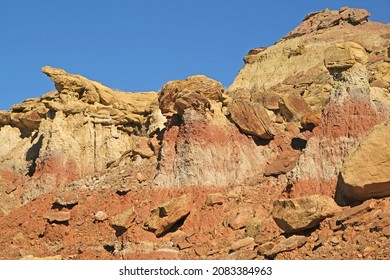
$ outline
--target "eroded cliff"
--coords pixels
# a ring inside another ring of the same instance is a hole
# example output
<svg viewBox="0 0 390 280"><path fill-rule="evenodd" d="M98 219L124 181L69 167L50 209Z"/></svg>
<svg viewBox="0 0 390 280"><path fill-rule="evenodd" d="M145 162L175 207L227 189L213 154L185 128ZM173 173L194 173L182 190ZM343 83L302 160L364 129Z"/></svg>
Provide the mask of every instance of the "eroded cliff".
<svg viewBox="0 0 390 280"><path fill-rule="evenodd" d="M368 21L370 15L366 10L346 8L336 11L326 10L308 15L301 24L273 46L253 49L244 58L245 64L231 86L225 90L219 82L201 75L166 83L159 92L136 93L115 91L99 83L63 70L46 66L42 70L54 83L56 90L13 106L10 111L0 111L0 245L3 249L0 258L5 259L53 258L58 259L363 259L388 259L390 255L389 143L390 94L390 25Z"/></svg>

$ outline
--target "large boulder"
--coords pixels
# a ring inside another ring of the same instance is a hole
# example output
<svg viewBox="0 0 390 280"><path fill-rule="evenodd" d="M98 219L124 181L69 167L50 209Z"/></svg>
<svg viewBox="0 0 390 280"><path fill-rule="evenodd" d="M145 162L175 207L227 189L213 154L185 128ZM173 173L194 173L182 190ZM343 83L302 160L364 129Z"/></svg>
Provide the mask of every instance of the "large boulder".
<svg viewBox="0 0 390 280"><path fill-rule="evenodd" d="M167 233L175 224L189 215L191 210L192 204L192 197L186 194L179 197L177 197L163 204L158 206L151 211L144 224L145 229L154 233L158 237L159 237Z"/></svg>
<svg viewBox="0 0 390 280"><path fill-rule="evenodd" d="M243 132L252 135L256 136L263 139L271 139L274 137L275 133L273 128L269 117L265 108L261 104L252 102L245 100L239 99L233 101L228 105L228 109L231 115L232 120L236 123Z"/></svg>
<svg viewBox="0 0 390 280"><path fill-rule="evenodd" d="M186 80L179 80L171 81L165 84L159 93L159 106L163 114L167 116L170 116L177 112L177 109L183 109L183 107L189 106L193 103L199 102L203 104L207 99L209 102L222 101L223 86L218 82L203 75L196 75L187 78ZM180 104L175 104L180 101ZM182 104L187 102L187 105Z"/></svg>
<svg viewBox="0 0 390 280"><path fill-rule="evenodd" d="M338 185L338 191L340 198L349 201L357 201L366 200L370 198L390 196L390 120L374 127L372 131L366 136L357 148L349 153L344 162L341 173L340 179Z"/></svg>
<svg viewBox="0 0 390 280"><path fill-rule="evenodd" d="M311 109L303 97L293 94L286 94L286 95L279 99L279 109L282 115L288 120L290 120L295 121L300 120L306 115L310 113L311 113Z"/></svg>
<svg viewBox="0 0 390 280"><path fill-rule="evenodd" d="M317 226L324 219L333 215L340 210L340 208L331 197L320 195L314 195L297 198L289 199L280 199L275 201L273 205L272 215L277 225L287 233L297 232Z"/></svg>
<svg viewBox="0 0 390 280"><path fill-rule="evenodd" d="M329 48L325 52L325 57L324 61L325 65L328 69L346 69L352 67L355 63L359 63L364 65L367 61L367 56L366 52L363 47L356 43L352 42L342 42L344 43L339 43Z"/></svg>

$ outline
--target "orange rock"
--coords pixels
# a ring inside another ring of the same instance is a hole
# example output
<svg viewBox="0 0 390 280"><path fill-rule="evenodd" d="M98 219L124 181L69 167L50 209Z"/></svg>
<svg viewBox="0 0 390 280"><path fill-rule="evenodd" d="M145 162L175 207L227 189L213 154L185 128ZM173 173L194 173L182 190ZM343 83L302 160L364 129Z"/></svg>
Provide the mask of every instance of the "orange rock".
<svg viewBox="0 0 390 280"><path fill-rule="evenodd" d="M271 139L274 137L275 133L270 120L266 111L260 104L256 103L252 103L248 101L244 100L235 100L229 104L228 109L231 115L232 120L236 123L243 132L252 135L256 136L263 139Z"/></svg>
<svg viewBox="0 0 390 280"><path fill-rule="evenodd" d="M290 120L294 121L301 120L306 114L311 113L311 110L309 106L306 102L303 97L295 95L296 94L286 94L279 99L279 108L281 113L285 118L286 120Z"/></svg>
<svg viewBox="0 0 390 280"><path fill-rule="evenodd" d="M159 93L159 106L161 110L164 115L171 115L177 112L175 108L175 104L179 98L189 95L194 94L198 94L210 102L217 102L222 101L222 94L223 90L222 85L218 82L203 75L198 75L189 77L185 80L170 81L163 86ZM183 107L185 105L176 105L179 107Z"/></svg>
<svg viewBox="0 0 390 280"><path fill-rule="evenodd" d="M340 210L340 209L331 197L319 195L312 195L299 198L289 199L280 199L275 201L273 206L272 215L277 225L286 232L290 233L302 231L302 230L315 227L323 220L327 217L331 217Z"/></svg>
<svg viewBox="0 0 390 280"><path fill-rule="evenodd" d="M320 125L322 117L322 112L312 112L312 113L305 114L301 120L301 123L302 127L306 129L311 131L316 127Z"/></svg>

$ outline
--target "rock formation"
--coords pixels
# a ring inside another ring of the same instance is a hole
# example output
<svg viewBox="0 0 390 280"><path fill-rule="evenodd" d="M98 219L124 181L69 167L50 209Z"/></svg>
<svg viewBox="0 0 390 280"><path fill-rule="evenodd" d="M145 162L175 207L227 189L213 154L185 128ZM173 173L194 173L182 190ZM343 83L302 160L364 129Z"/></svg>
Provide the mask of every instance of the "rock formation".
<svg viewBox="0 0 390 280"><path fill-rule="evenodd" d="M313 195L300 198L290 199L282 199L274 201L274 206L272 214L275 221L284 231L289 233L302 231L316 226L324 219L332 216L340 210L334 200L330 197L318 195Z"/></svg>
<svg viewBox="0 0 390 280"><path fill-rule="evenodd" d="M261 151L253 141L240 132L238 128L226 118L222 101L223 90L220 84L215 81L204 76L195 76L183 81L173 81L163 86L159 94L159 103L161 111L170 119L162 140L161 158L154 182L156 186L171 187L200 186L225 186L233 184L238 184L261 172L265 165L265 161Z"/></svg>
<svg viewBox="0 0 390 280"><path fill-rule="evenodd" d="M0 131L0 137L3 141L0 156L0 172L9 172L17 177L28 176L20 179L27 181L24 185L21 195L22 202L26 203L42 194L64 185L73 180L104 170L109 162L119 158L126 152L136 147L141 136L153 133L147 130L154 125L153 113L157 110L157 96L156 92L140 93L127 93L114 91L98 83L77 75L69 74L63 70L46 66L41 70L52 79L57 90L46 94L40 98L30 99L12 107L10 112L0 111L2 121ZM19 201L14 205L7 206L12 207L19 205ZM6 213L10 210L3 209Z"/></svg>
<svg viewBox="0 0 390 280"><path fill-rule="evenodd" d="M343 166L340 174L340 178L338 188L341 200L356 200L360 201L375 197L379 197L390 196L390 122L388 121L379 125L375 126L373 130L366 136L354 151L350 151L349 155L345 158Z"/></svg>
<svg viewBox="0 0 390 280"><path fill-rule="evenodd" d="M368 58L364 48L353 42L338 43L326 49L324 63L332 76L334 88L331 92L328 104L324 108L322 114L322 123L314 130L312 138L308 141L307 146L292 174L293 191L297 194L309 194L314 189L308 189L308 185L316 185L315 193L321 193L334 196L338 177L344 158L350 150L354 148L371 129L375 125L389 118L389 109L386 105L388 97L384 96L375 103L371 96L367 70L365 66Z"/></svg>
<svg viewBox="0 0 390 280"><path fill-rule="evenodd" d="M130 93L113 90L99 83L63 70L46 66L42 70L54 83L56 90L15 105L8 111L0 111L0 245L0 259L317 259L390 259L389 123L390 115L390 25L369 21L369 11L344 7L338 11L323 10L306 16L302 23L273 46L252 49L244 58L245 64L232 84L225 90L219 82L202 75L192 76L182 80L166 82L159 92Z"/></svg>

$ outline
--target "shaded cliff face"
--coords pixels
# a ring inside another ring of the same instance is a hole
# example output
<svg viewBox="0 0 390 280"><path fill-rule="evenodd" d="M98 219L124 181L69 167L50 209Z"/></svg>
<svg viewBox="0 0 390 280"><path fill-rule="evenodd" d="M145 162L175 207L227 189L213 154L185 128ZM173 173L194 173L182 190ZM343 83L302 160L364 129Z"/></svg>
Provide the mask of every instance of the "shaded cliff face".
<svg viewBox="0 0 390 280"><path fill-rule="evenodd" d="M253 49L244 58L245 64L231 86L225 91L219 82L201 75L166 83L159 92L129 93L112 90L95 81L51 67L41 69L54 83L57 90L13 106L10 111L0 111L0 247L5 248L0 254L0 259L30 259L46 257L60 259L388 259L390 234L389 163L388 147L389 143L390 95L390 26L368 21L369 12L359 9L344 8L339 11L326 10L308 15L299 26L273 46Z"/></svg>

